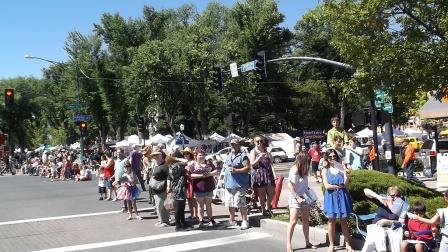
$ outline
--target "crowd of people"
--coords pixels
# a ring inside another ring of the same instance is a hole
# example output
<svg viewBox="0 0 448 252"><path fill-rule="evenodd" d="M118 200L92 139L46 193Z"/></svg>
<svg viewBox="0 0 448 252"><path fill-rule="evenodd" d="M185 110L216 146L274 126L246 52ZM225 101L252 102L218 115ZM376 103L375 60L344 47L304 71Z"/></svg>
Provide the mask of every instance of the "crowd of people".
<svg viewBox="0 0 448 252"><path fill-rule="evenodd" d="M200 228L217 226L213 213L213 201L217 198L219 189L225 190L221 199L230 214L226 226L237 227L236 212L240 212L241 220L239 227L243 230L249 228L248 216L250 205L259 203L262 214L267 217L272 216L272 204L276 183L276 174L273 168L273 159L267 148L269 144L267 137L260 135L253 138L253 147L249 153L242 151L240 144L237 140L230 140L231 151L225 160L221 161L215 158L207 160L203 147L175 149L168 150L164 145L142 147L135 144L129 154L120 148L102 153L97 150L80 163L78 153L71 151L45 151L40 155L31 156L14 160L24 173L47 177L53 180L70 180L81 181L92 180L93 174L97 174L99 200L112 201L123 200L122 213L128 213L128 220L136 219L141 220L136 203L137 198L147 198L154 206L158 221L155 226L162 228L171 226L170 211L174 212L175 231L191 230L196 223ZM309 234L310 212L312 206L317 200L316 194L308 187L309 174L324 187L323 211L328 220L328 251L334 251L336 221L340 222L347 252L352 250L348 220L353 210L353 203L347 190L350 180L350 171L362 168L364 154L355 138L349 138L346 132L340 128L338 117L331 118L333 127L328 133L327 146L321 149L317 143L312 143L309 150L299 147L296 152L294 163L290 170L288 180L288 200L290 219L287 231L287 252L293 251L292 244L293 232L299 217L301 218L306 248L315 249L315 245L310 242ZM448 251L448 228L444 220L448 213L448 209L440 209L432 219L425 218L425 206L418 202L407 208L399 187L391 186L384 197L366 188L364 193L378 206L377 215L373 225L368 226L366 241L362 251L387 251L386 236L392 251L407 251L410 245L414 246L417 252L434 246L433 241L434 224L442 224L442 251ZM404 142L405 158L402 166L408 176L412 173L412 165L415 158L412 147ZM401 235L406 226L408 240L404 241ZM188 204L190 217L186 218L185 209ZM445 199L448 205L448 193L445 193ZM368 158L376 153L369 151Z"/></svg>

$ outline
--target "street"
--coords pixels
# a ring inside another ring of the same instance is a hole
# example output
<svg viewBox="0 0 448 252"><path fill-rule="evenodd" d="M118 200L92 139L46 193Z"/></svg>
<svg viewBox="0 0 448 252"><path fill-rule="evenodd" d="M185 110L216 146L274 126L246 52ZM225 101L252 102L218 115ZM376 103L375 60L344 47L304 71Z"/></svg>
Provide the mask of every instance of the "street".
<svg viewBox="0 0 448 252"><path fill-rule="evenodd" d="M0 206L0 251L154 251L223 251L284 251L284 234L278 237L262 232L257 226L244 231L237 229L228 229L222 224L228 219L227 210L222 206L213 206L216 219L221 225L215 228L198 229L196 225L194 230L185 232L174 232L174 226L160 229L154 226L157 220L152 207L142 200L138 203L143 220L127 220L127 214L121 213L121 202L98 201L97 186L97 181L80 182L66 181L52 182L48 179L39 177L20 175L12 176L8 175L0 178L0 188L3 193L3 202ZM303 239L295 238L295 248L303 248L303 244L299 241ZM314 251L325 251L324 247ZM295 236L302 237L302 233Z"/></svg>

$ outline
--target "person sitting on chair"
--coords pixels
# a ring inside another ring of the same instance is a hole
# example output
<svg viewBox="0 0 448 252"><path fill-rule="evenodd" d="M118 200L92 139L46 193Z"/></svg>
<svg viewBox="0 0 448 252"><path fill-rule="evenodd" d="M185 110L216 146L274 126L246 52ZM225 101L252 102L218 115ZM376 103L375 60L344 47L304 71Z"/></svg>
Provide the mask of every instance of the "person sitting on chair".
<svg viewBox="0 0 448 252"><path fill-rule="evenodd" d="M401 197L401 192L397 186L388 187L387 193L387 197L385 198L381 196L369 189L364 189L365 195L373 201L378 206L377 213L372 225L368 225L367 230L367 237L361 252L369 252L375 250L379 252L388 251L386 239L389 239L390 251L394 252L396 251L400 251L400 246L402 239L402 231L394 231L401 228L400 222L404 222L400 215L404 209L405 202Z"/></svg>

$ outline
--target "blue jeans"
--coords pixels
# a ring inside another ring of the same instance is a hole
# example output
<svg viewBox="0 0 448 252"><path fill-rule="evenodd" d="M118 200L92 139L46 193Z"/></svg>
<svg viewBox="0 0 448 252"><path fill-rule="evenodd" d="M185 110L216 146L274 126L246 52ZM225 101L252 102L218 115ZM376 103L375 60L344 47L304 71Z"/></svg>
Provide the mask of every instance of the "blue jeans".
<svg viewBox="0 0 448 252"><path fill-rule="evenodd" d="M408 179L412 179L413 177L414 161L415 160L413 160L408 163L410 164L407 164L405 168L406 178Z"/></svg>

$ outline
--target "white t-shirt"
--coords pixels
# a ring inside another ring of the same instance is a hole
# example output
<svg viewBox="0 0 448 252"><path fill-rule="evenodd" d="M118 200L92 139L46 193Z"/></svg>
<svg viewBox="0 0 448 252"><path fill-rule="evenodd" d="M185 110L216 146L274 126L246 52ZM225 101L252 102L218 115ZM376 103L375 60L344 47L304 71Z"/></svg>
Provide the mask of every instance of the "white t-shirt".
<svg viewBox="0 0 448 252"><path fill-rule="evenodd" d="M308 177L306 174L302 179L297 173L297 175L291 170L289 174L288 180L292 183L294 184L294 191L300 196L304 194L307 191L308 187Z"/></svg>
<svg viewBox="0 0 448 252"><path fill-rule="evenodd" d="M100 187L106 187L106 183L104 179L104 174L100 174L99 176L98 185Z"/></svg>

